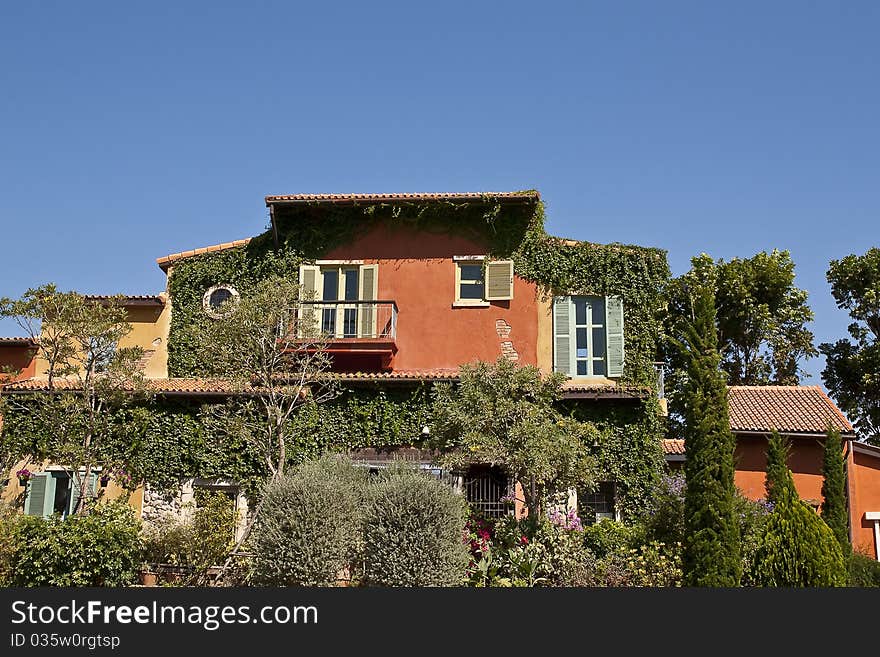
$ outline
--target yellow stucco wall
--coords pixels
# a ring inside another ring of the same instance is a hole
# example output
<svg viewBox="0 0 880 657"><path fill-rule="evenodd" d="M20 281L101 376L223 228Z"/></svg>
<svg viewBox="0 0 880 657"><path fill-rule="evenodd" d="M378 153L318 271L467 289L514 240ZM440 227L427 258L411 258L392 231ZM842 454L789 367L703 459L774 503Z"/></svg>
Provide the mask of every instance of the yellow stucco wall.
<svg viewBox="0 0 880 657"><path fill-rule="evenodd" d="M148 378L167 378L168 349L167 344L170 326L171 305L166 293L162 293L165 302L164 307L135 305L127 306L128 320L132 327L130 333L119 343L119 347L141 347L144 351L144 375ZM48 372L48 362L39 356L35 357L37 378L46 377Z"/></svg>

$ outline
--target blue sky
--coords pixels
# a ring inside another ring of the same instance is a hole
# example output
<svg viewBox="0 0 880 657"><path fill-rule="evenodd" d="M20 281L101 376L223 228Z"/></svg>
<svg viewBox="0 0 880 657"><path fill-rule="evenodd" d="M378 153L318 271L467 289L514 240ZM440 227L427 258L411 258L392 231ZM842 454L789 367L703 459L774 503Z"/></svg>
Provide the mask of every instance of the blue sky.
<svg viewBox="0 0 880 657"><path fill-rule="evenodd" d="M791 251L816 314L817 343L844 335L848 317L833 304L824 275L829 261L880 243L880 70L880 2L658 2L228 3L12 2L0 4L0 296L18 296L28 287L49 281L88 293L153 293L165 285L156 256L257 234L267 223L264 195L306 192L471 191L539 188L546 202L551 233L600 242L627 242L666 248L674 274L686 271L690 256L703 251L726 259L780 247ZM807 364L819 384L819 359ZM4 321L0 335L16 334L15 327Z"/></svg>

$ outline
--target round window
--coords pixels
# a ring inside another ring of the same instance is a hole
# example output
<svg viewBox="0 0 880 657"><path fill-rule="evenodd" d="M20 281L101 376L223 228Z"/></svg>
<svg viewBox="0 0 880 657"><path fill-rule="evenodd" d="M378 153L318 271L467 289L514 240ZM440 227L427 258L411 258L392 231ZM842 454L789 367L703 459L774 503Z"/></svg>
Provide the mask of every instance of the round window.
<svg viewBox="0 0 880 657"><path fill-rule="evenodd" d="M203 307L206 313L210 316L218 319L229 315L232 311L239 298L238 292L231 285L216 285L207 290L203 299Z"/></svg>

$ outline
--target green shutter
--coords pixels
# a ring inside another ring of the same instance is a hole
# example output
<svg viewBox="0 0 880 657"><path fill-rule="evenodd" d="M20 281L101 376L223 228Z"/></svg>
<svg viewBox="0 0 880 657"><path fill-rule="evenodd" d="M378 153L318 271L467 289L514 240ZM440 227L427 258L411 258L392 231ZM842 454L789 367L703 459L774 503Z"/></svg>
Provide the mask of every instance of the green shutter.
<svg viewBox="0 0 880 657"><path fill-rule="evenodd" d="M607 377L612 378L618 378L623 376L624 364L624 319L623 302L621 298L616 296L608 296L606 300L606 335L607 357Z"/></svg>
<svg viewBox="0 0 880 657"><path fill-rule="evenodd" d="M364 301L375 301L377 298L377 293L378 265L362 265L360 268L360 289L359 300ZM376 329L377 317L377 308L375 304L362 304L359 306L360 318L360 337L378 337Z"/></svg>
<svg viewBox="0 0 880 657"><path fill-rule="evenodd" d="M571 339L571 306L569 297L555 297L553 304L554 357L554 371L572 376Z"/></svg>
<svg viewBox="0 0 880 657"><path fill-rule="evenodd" d="M77 473L73 476L72 480L68 479L68 481L72 481L68 508L67 509L67 514L70 515L74 513L80 497L80 489L82 481L82 474ZM86 494L88 499L94 498L97 490L97 473L93 471L89 476L89 483L86 489Z"/></svg>
<svg viewBox="0 0 880 657"><path fill-rule="evenodd" d="M312 265L301 265L299 269L299 282L301 286L301 301L318 301L318 286L320 278L320 268ZM317 318L319 314L314 304L304 304L300 309L299 313L300 321L297 333L298 337L316 337L318 330Z"/></svg>
<svg viewBox="0 0 880 657"><path fill-rule="evenodd" d="M27 493L25 503L25 514L43 517L47 515L46 510L47 500L55 497L49 494L50 487L54 490L54 486L49 486L52 483L50 474L45 472L32 475L27 484Z"/></svg>
<svg viewBox="0 0 880 657"><path fill-rule="evenodd" d="M490 301L501 300L509 300L513 299L513 284L514 280L513 265L513 261L509 260L502 260L487 262L485 270L485 299Z"/></svg>

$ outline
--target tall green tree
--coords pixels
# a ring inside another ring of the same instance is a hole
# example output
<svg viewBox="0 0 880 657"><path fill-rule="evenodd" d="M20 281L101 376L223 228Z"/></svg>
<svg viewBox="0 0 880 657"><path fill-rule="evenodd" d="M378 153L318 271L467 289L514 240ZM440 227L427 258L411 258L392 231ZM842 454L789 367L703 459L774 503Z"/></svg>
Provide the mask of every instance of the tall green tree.
<svg viewBox="0 0 880 657"><path fill-rule="evenodd" d="M853 321L848 326L849 337L820 345L820 352L826 356L826 366L822 374L823 382L838 405L852 421L858 432L874 444L880 444L880 248L870 248L864 255L849 255L839 260L832 260L827 275L832 294L839 308L846 310Z"/></svg>
<svg viewBox="0 0 880 657"><path fill-rule="evenodd" d="M734 510L734 459L735 439L730 429L725 374L721 371L715 323L714 295L710 287L704 287L696 297L694 319L684 332L683 350L687 355L687 386L685 390L685 441L687 456L685 463L686 490L684 507L685 515L685 533L683 559L685 583L690 586L738 586L741 577L740 538Z"/></svg>
<svg viewBox="0 0 880 657"><path fill-rule="evenodd" d="M842 442L840 432L830 427L827 432L824 448L823 475L821 517L833 532L841 547L845 558L848 558L852 551L852 547L849 539L848 520L845 485L845 471Z"/></svg>
<svg viewBox="0 0 880 657"><path fill-rule="evenodd" d="M818 514L799 499L790 470L786 467L767 470L767 489L772 492L775 507L766 522L752 560L751 579L760 586L795 587L814 587L845 586L847 580L845 563L842 550L833 532ZM768 450L778 455L787 453L786 439L775 432L770 439ZM768 452L768 463L772 460Z"/></svg>
<svg viewBox="0 0 880 657"><path fill-rule="evenodd" d="M687 354L676 347L681 341L684 327L694 320L700 290L707 285L714 291L716 308L716 327L722 367L730 385L797 385L801 379L803 361L817 354L813 341L813 334L807 327L814 317L807 303L807 292L794 286L795 266L788 251L774 250L770 253L762 252L750 258L734 258L729 261L715 260L705 253L691 259L691 270L670 282L668 293L667 331L671 337L666 354L671 369L666 388L673 419L679 419L683 410L687 373Z"/></svg>
<svg viewBox="0 0 880 657"><path fill-rule="evenodd" d="M495 364L480 362L461 366L459 386L436 384L430 443L442 452L441 461L448 467L461 468L471 464L489 464L501 466L510 477L522 484L524 501L531 514L540 516L549 497L573 487L592 485L594 464L587 447L598 438L598 431L593 425L564 417L553 404L561 398L562 375L553 374L544 378L535 366L519 367L502 356Z"/></svg>
<svg viewBox="0 0 880 657"><path fill-rule="evenodd" d="M782 436L774 429L768 442L766 462L765 492L767 501L776 504L779 500L779 491L780 485L784 485L790 476L788 465L791 450L790 441L787 436Z"/></svg>

